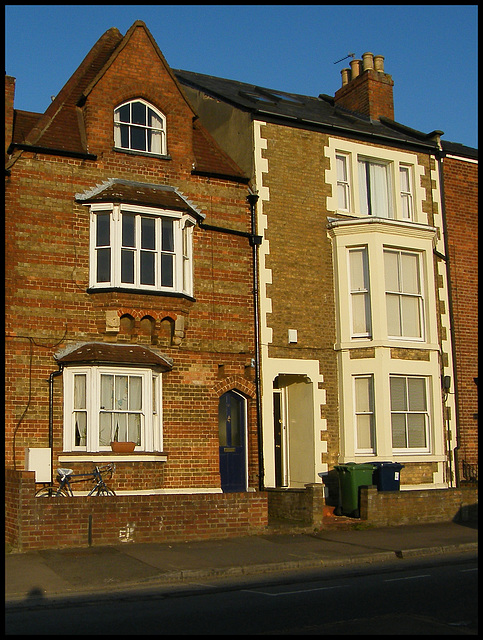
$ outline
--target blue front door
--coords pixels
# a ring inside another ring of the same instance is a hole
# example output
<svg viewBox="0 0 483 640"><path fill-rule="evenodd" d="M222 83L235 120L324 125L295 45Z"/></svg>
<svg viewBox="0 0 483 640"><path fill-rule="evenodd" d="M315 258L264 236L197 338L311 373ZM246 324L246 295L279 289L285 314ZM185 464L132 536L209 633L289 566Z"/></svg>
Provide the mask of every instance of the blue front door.
<svg viewBox="0 0 483 640"><path fill-rule="evenodd" d="M221 484L222 492L241 492L246 491L245 452L245 399L236 392L230 391L219 398L219 453Z"/></svg>

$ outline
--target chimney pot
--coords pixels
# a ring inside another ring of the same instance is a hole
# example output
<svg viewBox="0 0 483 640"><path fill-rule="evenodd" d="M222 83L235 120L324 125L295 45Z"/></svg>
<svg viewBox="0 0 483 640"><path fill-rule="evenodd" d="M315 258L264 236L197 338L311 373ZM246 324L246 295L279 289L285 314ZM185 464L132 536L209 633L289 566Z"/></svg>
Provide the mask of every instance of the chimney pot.
<svg viewBox="0 0 483 640"><path fill-rule="evenodd" d="M341 70L342 82L342 86L344 86L348 84L350 80L350 75L351 71L350 68L345 68Z"/></svg>
<svg viewBox="0 0 483 640"><path fill-rule="evenodd" d="M362 55L363 65L363 71L374 68L374 58L372 53L371 52L367 52Z"/></svg>
<svg viewBox="0 0 483 640"><path fill-rule="evenodd" d="M363 62L359 59L354 59L350 62L351 70L351 78L352 80L359 76L361 71L361 62Z"/></svg>
<svg viewBox="0 0 483 640"><path fill-rule="evenodd" d="M380 55L376 55L375 57L374 55L374 67L377 72L385 73L384 72L384 56Z"/></svg>

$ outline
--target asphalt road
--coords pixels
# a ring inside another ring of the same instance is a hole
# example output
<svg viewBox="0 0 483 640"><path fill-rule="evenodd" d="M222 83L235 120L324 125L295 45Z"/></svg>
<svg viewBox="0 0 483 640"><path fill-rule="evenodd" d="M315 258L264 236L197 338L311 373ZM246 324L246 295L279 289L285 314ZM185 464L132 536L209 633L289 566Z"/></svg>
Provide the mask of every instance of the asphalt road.
<svg viewBox="0 0 483 640"><path fill-rule="evenodd" d="M476 555L464 553L456 556L414 560L409 563L372 565L363 569L320 570L261 579L246 579L241 582L215 582L185 585L181 587L164 586L115 595L100 595L79 599L33 601L18 607L6 607L6 635L32 634L77 635L83 634L130 635L317 635L321 634L342 635L477 635L477 598L478 576Z"/></svg>

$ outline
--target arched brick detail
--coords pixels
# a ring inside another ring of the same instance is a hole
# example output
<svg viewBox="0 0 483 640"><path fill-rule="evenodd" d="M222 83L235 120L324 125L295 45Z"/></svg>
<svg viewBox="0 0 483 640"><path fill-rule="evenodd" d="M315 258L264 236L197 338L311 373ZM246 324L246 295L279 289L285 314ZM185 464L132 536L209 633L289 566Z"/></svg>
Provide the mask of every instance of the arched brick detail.
<svg viewBox="0 0 483 640"><path fill-rule="evenodd" d="M241 376L229 376L215 385L212 390L213 395L218 398L228 391L236 389L251 399L255 399L256 395L256 389L254 384Z"/></svg>

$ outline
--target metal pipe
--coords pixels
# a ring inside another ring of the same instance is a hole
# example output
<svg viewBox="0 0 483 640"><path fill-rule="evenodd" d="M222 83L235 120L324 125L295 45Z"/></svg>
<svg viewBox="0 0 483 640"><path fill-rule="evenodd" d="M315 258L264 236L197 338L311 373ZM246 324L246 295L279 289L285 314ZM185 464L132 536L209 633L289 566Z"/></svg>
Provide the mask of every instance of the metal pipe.
<svg viewBox="0 0 483 640"><path fill-rule="evenodd" d="M258 278L258 247L261 243L262 237L256 235L256 205L259 198L258 194L250 193L247 198L250 205L251 219L251 232L252 236L250 243L252 247L253 263L253 292L254 314L255 346L255 374L256 406L258 445L259 481L259 490L264 491L264 470L263 447L263 437L261 419L261 400L260 377L260 360L259 353L260 347L259 324L259 301Z"/></svg>
<svg viewBox="0 0 483 640"><path fill-rule="evenodd" d="M49 374L49 435L49 445L51 456L51 475L52 473L51 482L53 477L53 386L54 378L62 374L64 366L63 363L58 363L59 370Z"/></svg>

